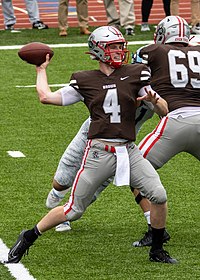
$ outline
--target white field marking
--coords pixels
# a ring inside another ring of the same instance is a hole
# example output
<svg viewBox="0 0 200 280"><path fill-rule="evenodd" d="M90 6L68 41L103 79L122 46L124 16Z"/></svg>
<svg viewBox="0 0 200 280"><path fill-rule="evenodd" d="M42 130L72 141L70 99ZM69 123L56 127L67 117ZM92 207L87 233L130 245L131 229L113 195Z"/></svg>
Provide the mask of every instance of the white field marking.
<svg viewBox="0 0 200 280"><path fill-rule="evenodd" d="M7 267L12 277L13 277L17 280L36 280L36 278L35 278L29 273L28 269L25 268L23 264L19 263L13 264L15 263L8 264L4 264L5 261L7 261L7 258L9 250L7 246L5 245L1 239L0 240L0 262L6 266L4 267Z"/></svg>
<svg viewBox="0 0 200 280"><path fill-rule="evenodd" d="M37 86L35 85L24 85L26 86L23 85L19 86L21 85L17 85L16 88L34 88ZM70 84L51 84L48 86L53 87L63 87L68 85Z"/></svg>
<svg viewBox="0 0 200 280"><path fill-rule="evenodd" d="M97 20L94 16L90 16L90 18L93 22L97 22Z"/></svg>
<svg viewBox="0 0 200 280"><path fill-rule="evenodd" d="M52 48L63 48L80 47L88 47L88 44L86 43L76 43L74 44L49 44L48 46ZM150 40L146 41L128 41L128 46L133 45L145 45L154 43L154 41L153 40ZM25 45L16 45L14 46L0 46L0 50L10 50L19 49L23 47ZM200 44L200 35L191 35L191 39L190 43L193 43Z"/></svg>
<svg viewBox="0 0 200 280"><path fill-rule="evenodd" d="M13 5L14 10L17 10L25 14L27 14L29 13L25 10L21 8L14 6Z"/></svg>
<svg viewBox="0 0 200 280"><path fill-rule="evenodd" d="M86 43L76 43L74 44L48 44L49 47L54 48L63 48L80 47L88 47L88 44ZM19 49L23 47L25 45L16 45L14 46L0 46L0 50L10 50ZM127 43L129 44L127 45L135 45L150 44L154 42L152 41L131 41Z"/></svg>
<svg viewBox="0 0 200 280"><path fill-rule="evenodd" d="M25 156L22 152L18 151L7 151L7 152L10 156L14 158L25 157Z"/></svg>

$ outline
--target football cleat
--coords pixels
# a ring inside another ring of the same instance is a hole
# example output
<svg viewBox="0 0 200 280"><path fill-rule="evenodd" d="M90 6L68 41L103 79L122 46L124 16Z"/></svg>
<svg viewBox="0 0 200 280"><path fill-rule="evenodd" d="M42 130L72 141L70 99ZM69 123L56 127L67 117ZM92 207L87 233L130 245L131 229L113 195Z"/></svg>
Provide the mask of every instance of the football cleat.
<svg viewBox="0 0 200 280"><path fill-rule="evenodd" d="M56 207L61 202L63 198L60 197L56 195L53 189L49 192L49 193L46 200L46 207L51 209Z"/></svg>
<svg viewBox="0 0 200 280"><path fill-rule="evenodd" d="M177 264L178 262L177 260L171 257L170 256L168 252L162 249L157 249L159 250L151 251L150 250L149 257L150 261L155 262L168 263L173 264Z"/></svg>
<svg viewBox="0 0 200 280"><path fill-rule="evenodd" d="M133 245L135 247L141 247L148 246L152 246L152 231L150 228L145 234L141 240L133 242L132 246ZM163 239L163 243L167 243L170 239L170 237L169 233L165 230L164 232Z"/></svg>
<svg viewBox="0 0 200 280"><path fill-rule="evenodd" d="M71 222L67 221L65 222L64 222L56 226L55 231L58 232L70 231L71 229L70 223Z"/></svg>
<svg viewBox="0 0 200 280"><path fill-rule="evenodd" d="M15 244L13 245L8 254L8 261L4 262L7 263L18 263L21 259L23 256L28 255L29 247L33 245L33 243L32 242L28 242L25 238L24 235L26 231L27 230L23 230L20 234Z"/></svg>

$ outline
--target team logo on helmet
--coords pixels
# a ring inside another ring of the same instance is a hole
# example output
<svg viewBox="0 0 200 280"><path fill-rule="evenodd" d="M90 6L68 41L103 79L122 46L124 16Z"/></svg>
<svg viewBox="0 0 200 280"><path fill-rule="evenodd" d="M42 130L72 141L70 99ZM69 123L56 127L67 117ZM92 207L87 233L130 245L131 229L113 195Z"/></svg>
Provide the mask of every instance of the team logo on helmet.
<svg viewBox="0 0 200 280"><path fill-rule="evenodd" d="M182 18L178 16L169 16L165 18L158 24L154 38L155 43L162 44L180 42L185 44L189 44L190 30L188 23Z"/></svg>

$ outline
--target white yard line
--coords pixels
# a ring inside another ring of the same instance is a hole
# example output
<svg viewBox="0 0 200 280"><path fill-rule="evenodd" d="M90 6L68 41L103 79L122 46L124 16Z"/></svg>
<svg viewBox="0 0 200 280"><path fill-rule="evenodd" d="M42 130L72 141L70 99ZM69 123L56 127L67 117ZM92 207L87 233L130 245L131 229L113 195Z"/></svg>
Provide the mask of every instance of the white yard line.
<svg viewBox="0 0 200 280"><path fill-rule="evenodd" d="M63 48L80 47L88 47L88 44L86 43L75 43L73 44L49 44L48 46L52 48ZM154 42L153 40L149 40L147 41L128 41L128 46L133 45L143 45L155 43ZM0 50L10 50L19 49L23 47L25 45L16 45L14 46L0 46ZM191 35L191 39L190 43L199 44L200 44L200 35Z"/></svg>
<svg viewBox="0 0 200 280"><path fill-rule="evenodd" d="M35 278L29 273L28 269L26 269L24 265L20 263L16 263L18 264L4 264L8 269L11 275L17 280L36 280L36 278ZM7 258L9 250L7 246L3 243L2 239L0 239L0 262L3 263L7 260Z"/></svg>
<svg viewBox="0 0 200 280"><path fill-rule="evenodd" d="M37 86L35 85L17 85L16 88L34 88ZM70 84L67 83L65 84L49 84L50 87L64 87Z"/></svg>
<svg viewBox="0 0 200 280"><path fill-rule="evenodd" d="M74 44L49 44L48 46L52 48L63 48L80 47L88 47L88 44L86 43L76 43ZM25 45L16 45L14 46L0 46L0 50L10 50L19 49L23 47ZM131 41L127 43L129 44L127 45L135 45L150 44L154 42L152 41Z"/></svg>

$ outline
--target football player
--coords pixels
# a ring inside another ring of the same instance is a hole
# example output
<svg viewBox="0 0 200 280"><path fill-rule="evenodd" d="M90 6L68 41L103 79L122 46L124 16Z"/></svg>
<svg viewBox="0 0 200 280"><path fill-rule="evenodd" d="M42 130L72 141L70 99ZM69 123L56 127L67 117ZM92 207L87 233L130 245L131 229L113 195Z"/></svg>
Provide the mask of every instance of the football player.
<svg viewBox="0 0 200 280"><path fill-rule="evenodd" d="M90 113L91 121L88 133L88 139L80 168L75 178L68 202L63 206L58 206L52 210L45 216L30 230L23 230L17 240L8 253L8 263L17 263L39 236L48 230L65 221L73 221L79 219L85 212L99 186L109 178L113 176L115 186L130 185L137 189L151 201L152 245L149 254L150 261L174 264L178 262L163 249L163 236L166 222L167 204L167 196L158 174L150 163L141 154L134 142L135 138L135 111L137 107L137 101L147 100L153 104L155 112L162 116L166 115L168 111L167 102L151 89L150 82L150 73L148 67L142 64L126 64L128 51L124 37L118 29L108 26L102 26L93 31L88 40L89 52L91 58L98 61L99 70L81 71L72 74L69 85L56 91L52 94L48 84L46 69L49 63L49 55L47 55L46 62L36 68L37 74L36 86L39 97L41 103L66 106L80 101L84 102Z"/></svg>
<svg viewBox="0 0 200 280"><path fill-rule="evenodd" d="M143 47L135 54L135 59L146 64L150 68L152 77L152 87L167 101L169 108L169 112L167 116L163 117L155 129L140 142L138 146L144 156L156 169L160 168L174 156L181 152L187 152L200 160L200 148L199 144L200 134L200 75L200 46L189 46L190 30L189 26L185 20L178 16L168 16L158 24L155 34L155 44ZM136 200L140 205L145 215L150 215L150 202L145 198L135 189ZM151 244L152 234L151 228L149 223L149 229L141 240L134 242L132 246L148 246Z"/></svg>

